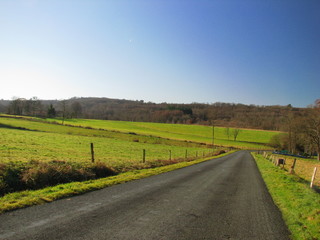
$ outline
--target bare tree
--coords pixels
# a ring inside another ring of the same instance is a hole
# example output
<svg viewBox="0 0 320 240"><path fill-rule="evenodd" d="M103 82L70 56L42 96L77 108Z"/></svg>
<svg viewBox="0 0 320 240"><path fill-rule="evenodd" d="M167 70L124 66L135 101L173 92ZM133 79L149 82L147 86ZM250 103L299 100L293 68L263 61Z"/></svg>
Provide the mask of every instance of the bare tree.
<svg viewBox="0 0 320 240"><path fill-rule="evenodd" d="M230 133L231 135L230 130L230 128L228 127L225 128L225 134L226 134L229 141L230 138Z"/></svg>
<svg viewBox="0 0 320 240"><path fill-rule="evenodd" d="M78 118L82 113L82 107L80 103L78 102L74 102L71 104L72 116L73 117Z"/></svg>
<svg viewBox="0 0 320 240"><path fill-rule="evenodd" d="M236 128L234 128L233 130L232 128L232 133L234 140L235 142L240 132L240 129Z"/></svg>
<svg viewBox="0 0 320 240"><path fill-rule="evenodd" d="M306 120L305 132L310 139L310 141L314 146L318 156L317 158L319 162L320 160L320 105L315 105L317 106L312 109L310 109L310 111Z"/></svg>
<svg viewBox="0 0 320 240"><path fill-rule="evenodd" d="M31 110L32 116L40 115L42 107L42 105L40 99L37 98L37 97L33 97L29 100L31 104Z"/></svg>
<svg viewBox="0 0 320 240"><path fill-rule="evenodd" d="M60 101L60 102L62 117L62 124L64 124L64 122L67 117L67 112L68 114L67 109L67 101L65 100L64 100Z"/></svg>
<svg viewBox="0 0 320 240"><path fill-rule="evenodd" d="M8 107L8 113L10 114L19 115L23 115L25 100L26 99L18 98L14 97L12 101L10 103Z"/></svg>

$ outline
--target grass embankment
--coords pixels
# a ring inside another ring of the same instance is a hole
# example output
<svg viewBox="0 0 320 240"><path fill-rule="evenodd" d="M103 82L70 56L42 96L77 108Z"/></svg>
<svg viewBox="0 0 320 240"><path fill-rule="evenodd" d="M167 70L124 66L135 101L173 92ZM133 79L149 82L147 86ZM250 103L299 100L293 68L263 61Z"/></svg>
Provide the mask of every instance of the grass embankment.
<svg viewBox="0 0 320 240"><path fill-rule="evenodd" d="M262 156L257 154L253 154L262 176L274 201L281 211L284 219L288 227L292 234L291 238L297 240L306 239L311 240L320 239L320 194L309 188L308 182L277 167L267 160Z"/></svg>
<svg viewBox="0 0 320 240"><path fill-rule="evenodd" d="M295 174L306 181L310 182L314 171L314 169L316 166L319 172L320 170L320 163L319 161L315 159L301 158L283 155L273 154L276 158L281 158L285 159L285 164L284 166L285 170L290 171L290 169L293 163L294 159L296 159L296 162L294 170ZM320 174L318 171L318 177L314 180L314 185L320 188Z"/></svg>
<svg viewBox="0 0 320 240"><path fill-rule="evenodd" d="M126 182L133 180L145 178L151 176L170 171L185 167L202 162L212 159L224 156L234 152L233 150L229 152L218 156L199 159L193 161L187 162L183 162L161 167L154 168L150 169L143 169L119 174L119 175L95 180L91 180L82 182L73 182L71 183L58 185L53 187L48 187L40 190L30 191L32 190L13 193L8 194L1 198L0 199L0 213L16 209L34 205L41 204L59 199L73 196L85 193L91 191L101 189L110 186Z"/></svg>
<svg viewBox="0 0 320 240"><path fill-rule="evenodd" d="M102 129L119 131L127 133L132 132L139 134L151 136L157 136L163 138L181 140L185 140L210 144L212 143L212 127L208 126L177 124L172 124L136 122L101 120L75 119L65 120L65 124L77 126L91 127L97 129ZM226 128L222 127L215 127L215 144L226 147L232 147L244 149L272 149L267 145L272 137L279 132L258 130L241 129L236 141L233 140L232 132L232 128L230 128L230 133L229 138L226 132ZM57 122L57 119L48 119L48 121L53 121Z"/></svg>

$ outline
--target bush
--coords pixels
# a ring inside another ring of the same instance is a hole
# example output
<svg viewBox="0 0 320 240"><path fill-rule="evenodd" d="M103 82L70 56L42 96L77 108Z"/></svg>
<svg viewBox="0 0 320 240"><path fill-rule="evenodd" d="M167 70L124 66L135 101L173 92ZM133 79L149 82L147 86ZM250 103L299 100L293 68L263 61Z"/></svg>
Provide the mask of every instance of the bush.
<svg viewBox="0 0 320 240"><path fill-rule="evenodd" d="M30 189L38 189L59 184L77 181L82 181L110 176L116 174L115 170L107 166L103 163L89 163L87 164L70 162L60 161L43 162L37 161L31 161L29 162L13 162L6 164L0 164L0 195L4 195L5 193Z"/></svg>
<svg viewBox="0 0 320 240"><path fill-rule="evenodd" d="M91 168L94 174L95 174L95 178L100 178L109 176L116 175L117 172L113 168L106 166L106 164L99 162L95 163L97 164L93 164L92 168Z"/></svg>
<svg viewBox="0 0 320 240"><path fill-rule="evenodd" d="M215 155L214 153L215 156L220 155L226 153L226 151L224 150L219 150Z"/></svg>
<svg viewBox="0 0 320 240"><path fill-rule="evenodd" d="M25 170L26 166L21 162L9 162L11 163L4 164L0 164L0 195L2 195L8 192L23 190L25 186L21 181L20 177L22 172Z"/></svg>

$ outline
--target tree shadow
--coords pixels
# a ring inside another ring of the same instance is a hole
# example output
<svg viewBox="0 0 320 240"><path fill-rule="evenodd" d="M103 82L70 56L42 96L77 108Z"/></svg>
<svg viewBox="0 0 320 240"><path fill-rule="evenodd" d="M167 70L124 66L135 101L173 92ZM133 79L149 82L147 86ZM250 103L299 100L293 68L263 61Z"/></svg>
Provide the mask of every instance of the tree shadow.
<svg viewBox="0 0 320 240"><path fill-rule="evenodd" d="M36 131L38 130L34 130L21 127L17 127L10 125L0 123L0 128L14 129L18 130L31 131Z"/></svg>

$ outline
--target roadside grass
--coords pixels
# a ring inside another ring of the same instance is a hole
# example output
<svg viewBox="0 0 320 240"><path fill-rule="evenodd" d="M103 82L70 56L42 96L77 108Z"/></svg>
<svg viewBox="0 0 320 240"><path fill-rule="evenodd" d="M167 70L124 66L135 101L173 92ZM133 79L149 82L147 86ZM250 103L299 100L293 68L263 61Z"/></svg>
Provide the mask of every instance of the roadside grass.
<svg viewBox="0 0 320 240"><path fill-rule="evenodd" d="M232 153L236 151L230 151L230 152L217 156L198 159L193 161L186 162L182 162L170 165L154 168L137 170L129 172L124 173L114 176L81 182L74 182L65 184L61 184L53 187L47 187L43 189L39 190L31 190L12 193L7 194L0 198L0 213L3 213L9 211L34 205L42 204L47 202L51 202L55 200L69 197L104 188L110 186L138 179L140 179L185 167L212 159L219 158Z"/></svg>
<svg viewBox="0 0 320 240"><path fill-rule="evenodd" d="M255 159L262 176L275 203L282 213L284 219L292 235L291 234L292 239L299 240L304 239L311 240L320 239L320 194L309 188L308 182L298 176L289 174L289 173L275 166L262 156L254 153L251 153Z"/></svg>
<svg viewBox="0 0 320 240"><path fill-rule="evenodd" d="M284 158L286 163L284 167L287 171L290 171L290 167L292 166L294 159L296 159L296 162L294 170L296 175L297 175L306 181L310 182L313 174L314 169L316 166L319 172L320 170L320 163L318 160L314 159L302 158L294 157L283 155L274 154L275 157L280 158ZM320 173L318 172L314 182L314 185L320 188Z"/></svg>

